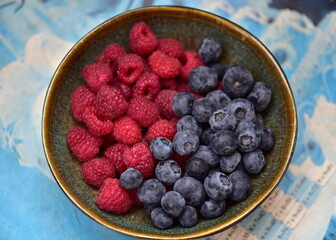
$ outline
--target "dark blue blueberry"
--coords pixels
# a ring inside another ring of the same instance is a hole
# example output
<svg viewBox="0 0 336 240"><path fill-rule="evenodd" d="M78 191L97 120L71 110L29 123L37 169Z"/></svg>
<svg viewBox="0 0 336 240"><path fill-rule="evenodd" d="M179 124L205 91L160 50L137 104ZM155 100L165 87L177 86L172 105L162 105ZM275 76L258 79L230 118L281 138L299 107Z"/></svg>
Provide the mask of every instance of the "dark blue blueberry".
<svg viewBox="0 0 336 240"><path fill-rule="evenodd" d="M198 135L200 138L202 134L202 127L196 120L192 115L186 115L178 120L177 125L177 131L190 130L195 131Z"/></svg>
<svg viewBox="0 0 336 240"><path fill-rule="evenodd" d="M243 167L244 167L245 171L252 174L256 174L260 172L264 167L266 163L266 161L263 152L259 149L253 150L255 151L244 153L242 155L242 159L241 159Z"/></svg>
<svg viewBox="0 0 336 240"><path fill-rule="evenodd" d="M247 100L246 99L238 98L229 102L225 107L228 111L232 112L235 118L239 121L250 121L254 122L256 120L256 116L253 104Z"/></svg>
<svg viewBox="0 0 336 240"><path fill-rule="evenodd" d="M197 223L198 219L198 214L197 210L193 207L188 205L186 205L184 210L180 216L178 218L179 221L182 226L188 228L193 226Z"/></svg>
<svg viewBox="0 0 336 240"><path fill-rule="evenodd" d="M236 131L235 129L235 133L238 139L238 150L241 152L249 152L254 150L259 146L261 139L261 135L257 128L253 123L243 121L238 124Z"/></svg>
<svg viewBox="0 0 336 240"><path fill-rule="evenodd" d="M261 132L261 141L259 145L259 149L260 149L265 152L271 150L275 142L275 140L274 135L272 131L269 127L265 126L264 126Z"/></svg>
<svg viewBox="0 0 336 240"><path fill-rule="evenodd" d="M223 173L219 172L215 172L210 175L207 176L204 181L204 187L205 191L210 198L214 200L224 200L229 197L232 191L232 185L231 181L228 176Z"/></svg>
<svg viewBox="0 0 336 240"><path fill-rule="evenodd" d="M197 121L201 123L205 123L209 121L209 119L213 113L214 111L213 105L212 104L210 100L206 98L198 98L194 103L192 109L192 114Z"/></svg>
<svg viewBox="0 0 336 240"><path fill-rule="evenodd" d="M211 219L221 216L224 212L226 208L226 203L223 199L223 201L218 201L211 199L209 199L203 203L199 210L200 213L204 218Z"/></svg>
<svg viewBox="0 0 336 240"><path fill-rule="evenodd" d="M210 169L208 173L208 176L212 175L212 174L217 172L222 173L222 169L221 171L220 167L216 167L211 169Z"/></svg>
<svg viewBox="0 0 336 240"><path fill-rule="evenodd" d="M232 131L227 130L223 130L218 132L217 132L211 137L210 144L211 149L217 154L222 155L229 155L233 153L236 149L238 146L238 140L236 136Z"/></svg>
<svg viewBox="0 0 336 240"><path fill-rule="evenodd" d="M175 114L179 117L185 116L186 115L190 115L192 110L192 106L195 100L195 98L191 93L187 92L180 92L174 97L172 105L172 108Z"/></svg>
<svg viewBox="0 0 336 240"><path fill-rule="evenodd" d="M210 125L212 130L215 132L222 130L228 130L233 131L236 127L238 123L238 122L233 113L224 108L225 109L219 109L215 111L211 117L210 116L209 123Z"/></svg>
<svg viewBox="0 0 336 240"><path fill-rule="evenodd" d="M209 169L210 169L208 164L203 160L199 158L195 157L191 157L187 162L185 168L185 170L188 175L188 176L193 177L201 181L203 181L206 176L207 176Z"/></svg>
<svg viewBox="0 0 336 240"><path fill-rule="evenodd" d="M271 97L272 93L270 88L263 82L256 82L254 85L254 86L246 98L254 105L255 111L260 112L266 109L271 99Z"/></svg>
<svg viewBox="0 0 336 240"><path fill-rule="evenodd" d="M196 132L195 132L191 130L184 130L176 133L173 139L173 147L177 154L182 156L189 155L190 155L197 151L199 144L199 138Z"/></svg>
<svg viewBox="0 0 336 240"><path fill-rule="evenodd" d="M208 146L210 145L210 140L211 136L215 133L210 129L212 128L206 128L205 131L204 129L200 140L201 144Z"/></svg>
<svg viewBox="0 0 336 240"><path fill-rule="evenodd" d="M122 186L126 189L134 189L140 187L143 181L143 176L141 172L136 169L132 168L128 168L127 170L123 172L120 176L120 182Z"/></svg>
<svg viewBox="0 0 336 240"><path fill-rule="evenodd" d="M237 170L232 173L229 176L233 186L231 194L229 198L231 201L236 202L240 202L246 199L251 193L251 181L249 177L244 171L240 170Z"/></svg>
<svg viewBox="0 0 336 240"><path fill-rule="evenodd" d="M218 77L216 71L206 66L199 66L191 71L188 78L188 83L189 87L192 91L196 93L205 94L213 90L217 85L218 81Z"/></svg>
<svg viewBox="0 0 336 240"><path fill-rule="evenodd" d="M201 159L206 162L209 166L210 167L215 167L219 162L219 155L218 155L214 152L212 150L209 146L201 145L200 145L196 153L193 154L193 157L196 157Z"/></svg>
<svg viewBox="0 0 336 240"><path fill-rule="evenodd" d="M203 62L206 63L214 62L218 60L222 52L222 43L220 39L216 37L211 36L203 39L198 51L199 54Z"/></svg>
<svg viewBox="0 0 336 240"><path fill-rule="evenodd" d="M238 165L241 161L241 154L237 151L236 150L233 154L225 156L222 156L220 159L220 166L221 170L225 173L231 173L236 169Z"/></svg>
<svg viewBox="0 0 336 240"><path fill-rule="evenodd" d="M154 226L160 229L166 229L170 228L173 224L173 217L169 216L162 208L155 208L151 213L151 219Z"/></svg>
<svg viewBox="0 0 336 240"><path fill-rule="evenodd" d="M152 204L144 205L144 209L146 214L150 216L151 216L151 212L156 208L161 207L161 203L157 203L159 204Z"/></svg>
<svg viewBox="0 0 336 240"><path fill-rule="evenodd" d="M159 161L156 166L155 170L155 174L158 180L159 180L164 184L169 186L173 186L176 181L180 178L181 178L182 172L182 171L178 163L173 160L167 160L165 161Z"/></svg>
<svg viewBox="0 0 336 240"><path fill-rule="evenodd" d="M264 126L264 122L263 117L260 113L256 113L256 119L254 123L256 126L257 130L261 132Z"/></svg>
<svg viewBox="0 0 336 240"><path fill-rule="evenodd" d="M226 106L227 103L231 101L231 100L223 91L219 90L215 90L210 92L206 95L206 98L210 100L214 108L214 110L220 109Z"/></svg>
<svg viewBox="0 0 336 240"><path fill-rule="evenodd" d="M166 192L161 199L161 206L165 212L169 214L170 216L177 217L182 213L185 208L186 204L184 197L179 193L175 191L168 191L170 192Z"/></svg>
<svg viewBox="0 0 336 240"><path fill-rule="evenodd" d="M145 180L138 190L138 197L141 202L145 205L155 205L160 203L162 197L166 191L166 189L164 185L157 179L152 178L154 179L151 179Z"/></svg>
<svg viewBox="0 0 336 240"><path fill-rule="evenodd" d="M208 64L209 67L215 70L218 76L218 80L221 81L225 73L228 68L228 67L224 62L220 61L219 61L217 62L216 62Z"/></svg>
<svg viewBox="0 0 336 240"><path fill-rule="evenodd" d="M179 192L185 199L187 205L196 206L202 204L205 199L206 196L202 182L192 177L186 176L185 176L176 181L174 185L173 190Z"/></svg>
<svg viewBox="0 0 336 240"><path fill-rule="evenodd" d="M169 139L162 137L157 137L153 139L150 144L150 150L152 154L156 159L160 160L164 160L169 159L172 155L173 151L173 147L171 142Z"/></svg>

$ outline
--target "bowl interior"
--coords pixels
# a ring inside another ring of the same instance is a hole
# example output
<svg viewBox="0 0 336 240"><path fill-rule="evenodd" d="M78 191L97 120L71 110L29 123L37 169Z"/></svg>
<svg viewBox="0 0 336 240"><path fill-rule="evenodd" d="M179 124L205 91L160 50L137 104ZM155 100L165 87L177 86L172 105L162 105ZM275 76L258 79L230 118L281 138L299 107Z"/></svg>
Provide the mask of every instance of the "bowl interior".
<svg viewBox="0 0 336 240"><path fill-rule="evenodd" d="M180 238L200 237L228 227L242 219L255 208L267 197L279 182L288 166L294 147L296 135L296 114L294 101L286 78L274 59L264 46L250 34L241 28L230 22L214 15L193 9L176 7L153 7L128 12L111 19L96 28L79 41L64 59L55 73L48 90L45 102L43 117L43 142L48 162L57 181L66 194L81 210L94 219L107 227L132 236L143 238ZM271 87L273 94L270 106L263 115L265 124L273 129L276 137L276 143L273 149L266 154L267 165L258 176L252 178L253 191L247 200L237 204L229 205L224 215L212 220L200 220L198 224L191 228L184 228L177 225L167 230L159 230L151 225L150 220L141 208L134 208L128 213L120 215L105 212L96 207L95 200L97 189L89 186L82 179L80 171L81 164L73 156L67 146L66 139L67 132L78 123L72 118L70 104L71 93L84 82L81 76L81 70L87 65L94 62L98 54L102 51L104 47L112 43L118 43L128 49L128 34L132 25L139 21L144 21L149 24L159 38L168 37L179 39L187 50L196 50L204 37L211 36L217 36L222 40L224 48L222 59L229 64L237 63L244 66L251 71L256 81L264 81Z"/></svg>

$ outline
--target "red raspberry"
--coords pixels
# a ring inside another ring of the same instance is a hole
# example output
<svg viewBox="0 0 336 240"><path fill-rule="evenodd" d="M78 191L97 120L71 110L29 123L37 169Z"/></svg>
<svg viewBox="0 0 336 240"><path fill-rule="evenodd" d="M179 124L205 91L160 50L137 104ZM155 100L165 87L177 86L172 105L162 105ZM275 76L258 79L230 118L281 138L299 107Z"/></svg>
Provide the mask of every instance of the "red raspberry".
<svg viewBox="0 0 336 240"><path fill-rule="evenodd" d="M95 63L87 66L82 70L82 76L92 91L97 92L98 92L101 87L109 82L113 82L113 73L111 68L108 64L100 63Z"/></svg>
<svg viewBox="0 0 336 240"><path fill-rule="evenodd" d="M173 111L172 107L172 103L174 98L178 92L174 90L165 89L160 91L155 99L155 102L157 105L161 115L167 119L170 119L176 116Z"/></svg>
<svg viewBox="0 0 336 240"><path fill-rule="evenodd" d="M99 63L104 63L112 65L112 64L118 60L118 58L126 53L125 49L119 44L114 43L110 45L109 45L105 48L103 50L98 56L96 59L96 62Z"/></svg>
<svg viewBox="0 0 336 240"><path fill-rule="evenodd" d="M141 141L142 137L141 129L137 123L136 121L135 121L131 118L127 116L124 116L119 118L114 122L114 126L112 134L113 136L116 140L125 144L134 144Z"/></svg>
<svg viewBox="0 0 336 240"><path fill-rule="evenodd" d="M114 86L118 88L125 99L128 100L131 98L132 98L133 94L133 90L132 86L125 84L124 83L120 81L116 81L115 85Z"/></svg>
<svg viewBox="0 0 336 240"><path fill-rule="evenodd" d="M92 107L87 107L89 108L86 108L82 116L83 116L83 121L87 127L89 131L93 134L97 136L102 136L111 133L113 128L113 124L112 121L108 120L103 121L98 118L96 109Z"/></svg>
<svg viewBox="0 0 336 240"><path fill-rule="evenodd" d="M173 57L171 57L160 51L154 51L150 56L148 60L150 66L152 70L162 78L173 78L178 75L181 67L181 65L178 59Z"/></svg>
<svg viewBox="0 0 336 240"><path fill-rule="evenodd" d="M95 104L95 108L97 109L98 115L106 119L112 120L122 115L126 112L128 108L128 104L124 98L123 97L120 91L115 87L113 87L106 85L101 88L97 94Z"/></svg>
<svg viewBox="0 0 336 240"><path fill-rule="evenodd" d="M93 159L88 161L83 164L81 169L83 180L84 178L85 182L91 185L98 187L100 187L105 179L110 178L114 178L115 174L115 169L113 165L107 159L103 158L95 158Z"/></svg>
<svg viewBox="0 0 336 240"><path fill-rule="evenodd" d="M118 143L115 144L109 147L105 150L103 154L104 158L108 159L115 167L119 175L120 175L127 169L125 165L122 157L125 150L129 148L126 144Z"/></svg>
<svg viewBox="0 0 336 240"><path fill-rule="evenodd" d="M158 39L158 50L163 52L169 56L173 57L178 58L182 57L184 50L182 45L178 40L170 38L160 38L162 39Z"/></svg>
<svg viewBox="0 0 336 240"><path fill-rule="evenodd" d="M133 91L134 96L145 96L152 100L153 99L155 98L160 89L160 83L158 75L152 72L147 71L143 73L141 77L137 80L134 86Z"/></svg>
<svg viewBox="0 0 336 240"><path fill-rule="evenodd" d="M102 143L101 149L105 149L116 143L117 143L117 142L112 135L113 134L109 134L102 136L103 140L103 145ZM112 130L113 132L113 129Z"/></svg>
<svg viewBox="0 0 336 240"><path fill-rule="evenodd" d="M192 156L187 155L183 156L179 155L174 151L173 150L173 154L171 158L171 159L175 160L179 165L182 171L186 170L185 169L185 166L187 162L191 157Z"/></svg>
<svg viewBox="0 0 336 240"><path fill-rule="evenodd" d="M167 120L163 119L159 119L161 120L158 120L152 125L148 128L147 134L147 138L149 142L153 140L154 138L159 137L164 137L172 141L175 135L176 131L176 124Z"/></svg>
<svg viewBox="0 0 336 240"><path fill-rule="evenodd" d="M168 78L166 79L160 79L160 83L161 89L165 89L176 90L177 88L177 82L175 78Z"/></svg>
<svg viewBox="0 0 336 240"><path fill-rule="evenodd" d="M200 55L196 52L192 51L186 51L182 57L181 58L180 57L182 66L181 65L179 76L182 80L187 81L188 81L188 77L191 71L195 68L204 64L199 56Z"/></svg>
<svg viewBox="0 0 336 240"><path fill-rule="evenodd" d="M119 79L124 83L130 85L134 83L141 75L144 69L144 66L142 58L137 55L133 54L125 54L118 59L117 74Z"/></svg>
<svg viewBox="0 0 336 240"><path fill-rule="evenodd" d="M157 47L158 43L157 39L155 35L151 29L146 23L142 22L138 22L132 26L129 36L129 40L131 51L139 55L143 56L151 54Z"/></svg>
<svg viewBox="0 0 336 240"><path fill-rule="evenodd" d="M132 201L135 206L142 207L143 205L143 203L139 200L138 195L138 189L130 189L128 190L127 190L130 197Z"/></svg>
<svg viewBox="0 0 336 240"><path fill-rule="evenodd" d="M142 127L147 127L153 124L159 116L159 111L155 103L148 99L144 97L138 96L140 97L133 97L130 102L129 104L129 108L127 114L127 115L133 119L138 122L138 124Z"/></svg>
<svg viewBox="0 0 336 240"><path fill-rule="evenodd" d="M127 168L131 167L136 169L142 173L144 178L148 178L153 177L154 173L155 164L155 160L152 155L149 148L148 144L144 142L139 142L141 143L134 144L130 149L126 149L123 154L124 162Z"/></svg>
<svg viewBox="0 0 336 240"><path fill-rule="evenodd" d="M99 148L102 144L103 143L102 138L93 135L87 130L81 127L77 126L76 126L72 128L72 130L68 132L67 137L67 142L69 147L79 161L83 161L81 162L87 161L93 158L98 154L99 150Z"/></svg>
<svg viewBox="0 0 336 240"><path fill-rule="evenodd" d="M100 188L96 198L96 203L100 209L105 210L103 211L118 213L124 213L131 209L132 205L132 201L129 196L127 190L123 188L118 179L107 178L103 183Z"/></svg>
<svg viewBox="0 0 336 240"><path fill-rule="evenodd" d="M77 121L82 122L82 115L86 107L90 107L94 106L95 100L95 95L88 87L84 85L80 85L80 86L76 88L74 92L71 95L71 107L73 116Z"/></svg>

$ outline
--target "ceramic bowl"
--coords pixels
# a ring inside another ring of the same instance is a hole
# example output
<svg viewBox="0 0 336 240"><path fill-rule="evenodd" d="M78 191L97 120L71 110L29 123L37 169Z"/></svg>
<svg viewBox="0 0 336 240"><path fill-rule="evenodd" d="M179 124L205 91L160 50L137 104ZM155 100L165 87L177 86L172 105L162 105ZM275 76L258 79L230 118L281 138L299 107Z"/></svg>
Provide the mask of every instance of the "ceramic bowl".
<svg viewBox="0 0 336 240"><path fill-rule="evenodd" d="M95 28L74 45L62 61L53 76L46 95L43 113L42 134L44 151L51 170L58 184L71 201L88 216L108 228L138 238L161 239L186 239L202 237L226 229L240 221L248 215L268 197L282 179L290 163L295 145L297 130L297 121L295 104L290 86L283 71L268 49L255 37L241 27L232 22L207 12L191 8L162 6L137 9L123 13L108 20ZM97 189L86 184L82 179L80 169L81 163L74 158L67 145L66 138L67 133L76 123L71 115L70 100L71 93L80 85L84 83L80 71L87 65L94 62L96 57L108 44L117 43L123 45L128 51L128 34L132 25L139 21L144 21L149 24L159 38L166 37L175 38L182 42L186 50L197 50L202 39L208 36L216 36L220 38L224 47L222 58L228 64L239 64L244 66L252 72L255 80L265 82L271 87L273 94L270 105L265 115L265 124L273 129L276 137L276 143L273 149L265 155L267 160L266 166L261 173L252 178L252 193L245 201L233 205L229 205L224 215L215 219L209 220L200 219L196 226L189 228L184 228L178 225L166 230L160 230L154 227L142 208L134 208L129 212L123 215L104 212L99 209L95 203Z"/></svg>

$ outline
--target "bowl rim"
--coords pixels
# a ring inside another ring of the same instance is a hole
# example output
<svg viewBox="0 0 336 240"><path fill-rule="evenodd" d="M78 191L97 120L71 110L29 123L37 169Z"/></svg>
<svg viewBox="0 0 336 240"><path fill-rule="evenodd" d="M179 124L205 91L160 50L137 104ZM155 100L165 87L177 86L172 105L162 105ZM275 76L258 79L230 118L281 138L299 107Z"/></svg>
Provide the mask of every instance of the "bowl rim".
<svg viewBox="0 0 336 240"><path fill-rule="evenodd" d="M250 214L268 198L271 193L275 190L284 176L289 166L294 153L297 137L298 125L296 105L292 90L285 74L279 63L268 48L256 37L248 31L234 22L210 12L200 9L190 7L169 5L162 5L158 6L152 6L142 7L126 11L108 19L95 27L76 42L64 57L53 74L45 95L42 112L42 118L41 131L43 148L48 165L57 183L64 193L74 205L89 217L100 224L110 229L129 236L144 239L187 239L204 237L226 229L241 221ZM91 45L94 41L90 41L91 37L103 27L118 19L135 13L157 11L155 10L168 11L183 11L187 13L199 14L234 29L243 35L243 41L246 37L255 44L267 58L271 63L280 77L284 84L285 90L289 97L288 101L292 108L286 110L291 112L289 114L292 118L289 145L289 153L288 151L285 167L280 171L277 179L273 184L263 195L258 197L258 203L245 209L243 213L236 216L231 219L228 224L213 227L199 232L181 235L166 235L146 234L133 231L114 225L82 206L76 196L71 193L66 184L60 177L59 172L56 166L55 162L51 153L52 149L50 129L52 124L48 117L51 111L51 104L57 82L55 79L59 77L62 67L66 62L68 58L72 56L76 50L78 46L85 43Z"/></svg>

